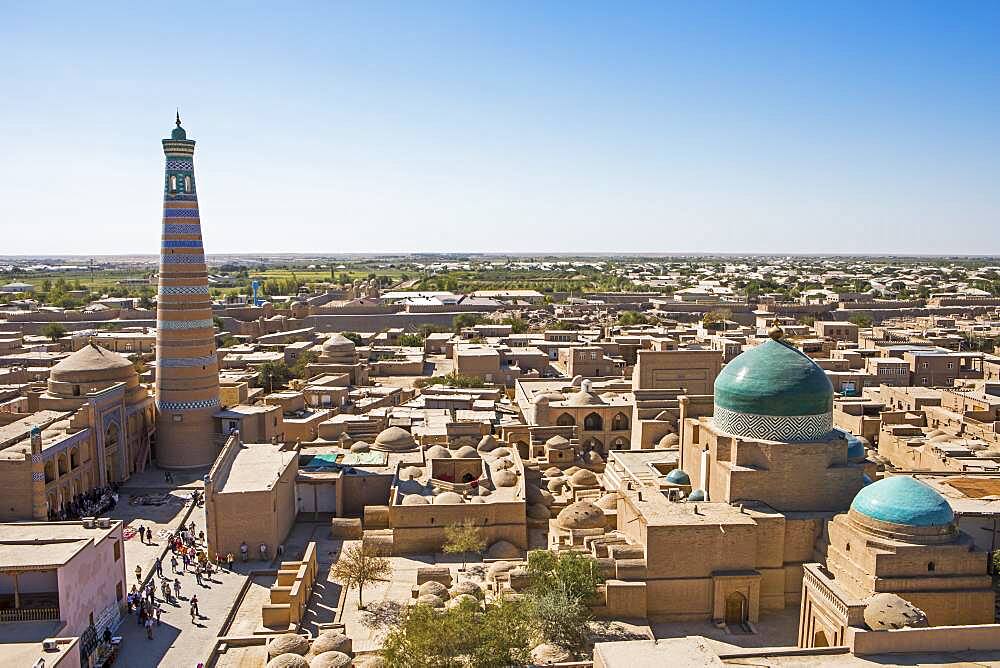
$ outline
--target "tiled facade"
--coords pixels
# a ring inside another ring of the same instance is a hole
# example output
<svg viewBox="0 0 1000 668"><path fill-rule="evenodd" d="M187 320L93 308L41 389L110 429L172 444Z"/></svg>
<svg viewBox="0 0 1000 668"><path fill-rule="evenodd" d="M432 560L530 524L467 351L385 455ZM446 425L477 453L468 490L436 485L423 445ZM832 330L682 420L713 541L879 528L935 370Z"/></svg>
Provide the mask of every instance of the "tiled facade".
<svg viewBox="0 0 1000 668"><path fill-rule="evenodd" d="M201 232L193 163L194 141L187 139L179 120L171 138L162 141L166 159L164 183L164 203L157 326L157 353L156 396L159 415L157 458L160 465L169 468L187 468L210 465L217 453L213 415L219 406L218 364L214 342L214 331Z"/></svg>

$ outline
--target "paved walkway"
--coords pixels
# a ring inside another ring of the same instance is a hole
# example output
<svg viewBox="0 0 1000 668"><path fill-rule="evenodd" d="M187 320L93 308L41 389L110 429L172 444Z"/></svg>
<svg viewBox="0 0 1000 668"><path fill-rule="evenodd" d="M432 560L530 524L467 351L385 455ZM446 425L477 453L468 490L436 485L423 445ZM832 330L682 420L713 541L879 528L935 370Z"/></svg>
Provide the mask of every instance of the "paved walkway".
<svg viewBox="0 0 1000 668"><path fill-rule="evenodd" d="M154 628L154 640L147 640L144 628L138 626L136 617L126 615L117 633L123 636L121 653L116 666L143 668L160 665L181 668L193 668L206 659L246 577L238 567L237 572L217 572L213 577L214 582L205 582L199 587L192 572L175 575L170 574L169 555L163 562L163 573L169 577L179 577L182 583L181 600L173 605L160 601L163 610L160 625ZM176 482L172 485L165 484L161 471L154 469L133 477L121 491L119 504L112 515L135 529L140 525L154 530L153 544L142 544L138 535L125 542L125 560L130 583L134 581L134 567L140 564L144 581L148 578L154 562L166 549L166 535L182 523L194 521L197 531L205 529L204 508L192 508L188 500L191 490L203 488L200 471L175 474ZM130 503L130 497L166 495L166 502L158 505ZM188 610L191 595L198 595L200 617L193 623Z"/></svg>

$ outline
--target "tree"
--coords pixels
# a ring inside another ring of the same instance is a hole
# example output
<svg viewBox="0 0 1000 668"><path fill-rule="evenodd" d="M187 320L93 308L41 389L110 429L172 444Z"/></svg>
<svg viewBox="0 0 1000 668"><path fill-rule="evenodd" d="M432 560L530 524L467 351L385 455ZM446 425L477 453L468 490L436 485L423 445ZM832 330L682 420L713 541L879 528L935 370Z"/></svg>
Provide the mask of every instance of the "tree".
<svg viewBox="0 0 1000 668"><path fill-rule="evenodd" d="M849 317L848 321L854 324L861 328L865 328L873 326L873 320L871 316L859 313L860 314L855 314Z"/></svg>
<svg viewBox="0 0 1000 668"><path fill-rule="evenodd" d="M358 333L354 332L343 332L342 336L352 341L356 346L362 344L362 338Z"/></svg>
<svg viewBox="0 0 1000 668"><path fill-rule="evenodd" d="M648 324L649 320L645 315L634 311L625 311L619 314L617 321L619 326L632 326L644 324Z"/></svg>
<svg viewBox="0 0 1000 668"><path fill-rule="evenodd" d="M422 347L424 344L424 338L418 333L405 333L398 339L398 345L404 347Z"/></svg>
<svg viewBox="0 0 1000 668"><path fill-rule="evenodd" d="M587 623L591 618L590 609L585 603L568 595L565 591L554 589L547 591L538 591L530 593L526 599L526 605L533 625L547 642L558 645L567 649L580 650L587 644Z"/></svg>
<svg viewBox="0 0 1000 668"><path fill-rule="evenodd" d="M468 519L460 523L454 524L444 527L445 539L443 551L449 554L462 554L463 564L461 569L465 572L468 553L480 554L485 547L485 538L480 527L474 524L473 520Z"/></svg>
<svg viewBox="0 0 1000 668"><path fill-rule="evenodd" d="M308 373L307 369L308 365L314 363L318 357L317 353L311 350L304 351L297 357L290 370L293 375L297 378L304 379Z"/></svg>
<svg viewBox="0 0 1000 668"><path fill-rule="evenodd" d="M471 313L462 313L455 316L453 320L453 328L455 332L460 332L462 328L472 327L482 322L482 316Z"/></svg>
<svg viewBox="0 0 1000 668"><path fill-rule="evenodd" d="M344 550L338 560L330 570L330 577L349 589L357 587L359 596L358 603L359 610L364 608L362 593L365 586L379 582L388 581L393 571L390 561L386 558L379 555L373 548L364 546L363 543L355 543Z"/></svg>
<svg viewBox="0 0 1000 668"><path fill-rule="evenodd" d="M558 589L565 591L572 599L588 600L596 594L597 587L603 580L596 560L586 554L571 552L558 553L540 549L529 552L527 568L532 589L536 591L547 591Z"/></svg>
<svg viewBox="0 0 1000 668"><path fill-rule="evenodd" d="M51 322L44 326L41 331L42 335L47 337L53 342L66 335L67 331L65 327L61 324L56 322Z"/></svg>
<svg viewBox="0 0 1000 668"><path fill-rule="evenodd" d="M512 329L511 334L523 334L528 332L529 327L527 322L519 316L512 316L514 317L509 317L502 320L502 324L506 324L511 325Z"/></svg>
<svg viewBox="0 0 1000 668"><path fill-rule="evenodd" d="M732 315L731 311L728 309L713 309L704 314L702 321L705 327L711 329L718 329L719 325L725 326L725 323L731 319Z"/></svg>
<svg viewBox="0 0 1000 668"><path fill-rule="evenodd" d="M381 653L387 668L503 668L527 665L533 632L527 606L522 603L500 599L481 610L478 601L466 601L444 610L436 610L426 605L416 605L408 608L398 623L394 624L384 640Z"/></svg>
<svg viewBox="0 0 1000 668"><path fill-rule="evenodd" d="M526 602L533 625L538 628L546 641L571 649L580 650L586 645L587 623L591 617L589 602L596 595L597 587L603 580L596 561L588 555L568 552L556 554L547 550L534 550L528 553L528 573L531 581Z"/></svg>
<svg viewBox="0 0 1000 668"><path fill-rule="evenodd" d="M273 393L275 385L279 387L283 386L292 377L291 372L283 361L277 361L273 362L266 362L258 368L257 383L262 387L267 387L269 393Z"/></svg>

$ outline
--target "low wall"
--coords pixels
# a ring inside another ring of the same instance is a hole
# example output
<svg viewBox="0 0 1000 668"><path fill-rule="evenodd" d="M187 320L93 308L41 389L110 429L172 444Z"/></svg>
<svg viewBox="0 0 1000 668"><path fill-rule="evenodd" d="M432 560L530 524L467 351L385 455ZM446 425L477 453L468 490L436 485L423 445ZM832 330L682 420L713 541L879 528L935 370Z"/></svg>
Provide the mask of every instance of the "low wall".
<svg viewBox="0 0 1000 668"><path fill-rule="evenodd" d="M886 631L870 631L849 627L846 636L846 643L851 649L852 653L857 655L895 653L924 652L960 652L974 650L1000 650L1000 624L966 626L942 626L923 628L908 628Z"/></svg>

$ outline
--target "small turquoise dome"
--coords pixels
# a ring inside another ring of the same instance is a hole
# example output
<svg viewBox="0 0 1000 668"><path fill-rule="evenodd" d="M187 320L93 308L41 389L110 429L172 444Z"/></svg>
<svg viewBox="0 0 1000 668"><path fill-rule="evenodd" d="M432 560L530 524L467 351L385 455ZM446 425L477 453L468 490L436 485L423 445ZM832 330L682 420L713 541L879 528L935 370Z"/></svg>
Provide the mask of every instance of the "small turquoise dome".
<svg viewBox="0 0 1000 668"><path fill-rule="evenodd" d="M186 140L186 131L182 127L178 126L172 130L171 134L171 138L175 140Z"/></svg>
<svg viewBox="0 0 1000 668"><path fill-rule="evenodd" d="M848 443L848 447L847 456L849 461L853 462L865 459L866 455L866 442L857 436L850 432L842 429L836 429Z"/></svg>
<svg viewBox="0 0 1000 668"><path fill-rule="evenodd" d="M869 485L873 483L873 481L869 475L864 473L862 479L865 486Z"/></svg>
<svg viewBox="0 0 1000 668"><path fill-rule="evenodd" d="M705 500L705 494L704 490L700 489L694 489L687 498L688 501L700 502Z"/></svg>
<svg viewBox="0 0 1000 668"><path fill-rule="evenodd" d="M909 476L892 476L880 480L864 487L856 496L851 505L851 510L876 520L893 524L920 527L947 525L954 521L954 513L946 499L929 485Z"/></svg>
<svg viewBox="0 0 1000 668"><path fill-rule="evenodd" d="M672 484L683 485L690 485L691 483L690 479L687 473L678 468L670 471L666 476L666 480Z"/></svg>
<svg viewBox="0 0 1000 668"><path fill-rule="evenodd" d="M832 405L834 391L825 371L806 355L788 343L773 338L737 356L722 369L714 384L714 420L717 427L726 432L743 437L786 442L825 440L832 430Z"/></svg>

